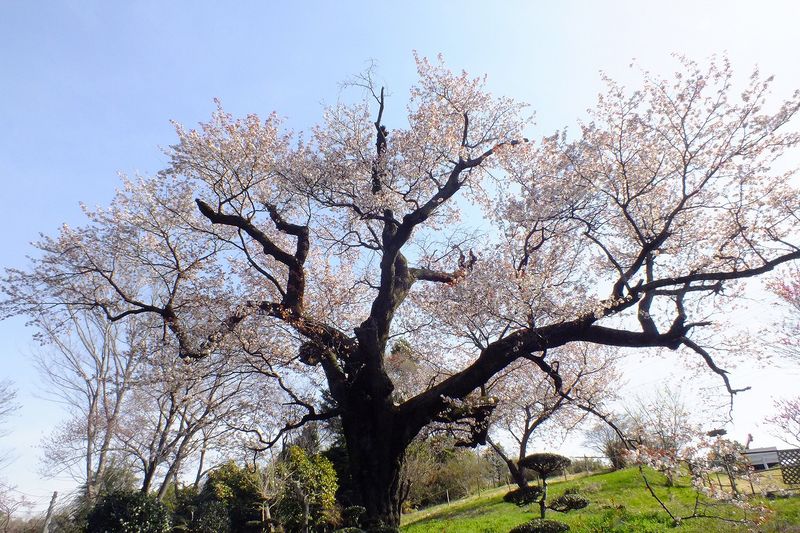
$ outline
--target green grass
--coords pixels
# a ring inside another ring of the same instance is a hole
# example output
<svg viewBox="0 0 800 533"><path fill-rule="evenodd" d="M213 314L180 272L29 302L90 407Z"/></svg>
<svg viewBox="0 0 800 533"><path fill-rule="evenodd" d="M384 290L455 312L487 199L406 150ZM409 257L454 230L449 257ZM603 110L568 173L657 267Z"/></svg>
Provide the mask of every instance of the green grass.
<svg viewBox="0 0 800 533"><path fill-rule="evenodd" d="M637 469L630 469L617 472L594 475L564 482L552 482L549 498L557 498L568 488L577 486L591 502L587 508L565 514L548 510L547 517L570 524L571 531L597 533L614 532L642 533L666 531L708 533L742 532L756 530L766 532L800 532L800 495L796 490L792 497L769 500L760 497L754 500L768 508L768 520L757 528L714 519L699 518L687 520L677 529L673 526L672 521L648 492ZM510 488L504 487L446 505L441 505L403 516L402 532L410 533L506 533L513 527L538 516L538 506L520 507L502 501L502 496ZM655 491L675 515L684 516L692 514L695 502L695 492L686 481L670 488L665 486L665 477L650 471L648 476ZM733 519L743 519L743 511L731 505L708 502L709 507L703 507L706 513ZM761 484L775 483L774 474L766 474ZM739 488L749 491L749 484Z"/></svg>

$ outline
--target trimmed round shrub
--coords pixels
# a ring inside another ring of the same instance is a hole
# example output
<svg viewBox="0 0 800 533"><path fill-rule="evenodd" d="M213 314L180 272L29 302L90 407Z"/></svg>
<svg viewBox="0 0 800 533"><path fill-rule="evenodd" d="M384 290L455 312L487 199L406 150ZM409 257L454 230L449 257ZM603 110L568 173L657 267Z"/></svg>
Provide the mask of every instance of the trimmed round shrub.
<svg viewBox="0 0 800 533"><path fill-rule="evenodd" d="M554 510L560 512L566 512L584 508L590 503L586 498L579 494L573 492L569 494L569 492L553 500L549 507Z"/></svg>
<svg viewBox="0 0 800 533"><path fill-rule="evenodd" d="M359 526L361 521L361 516L366 513L366 508L362 506L355 505L353 506L349 506L343 509L341 512L342 521L346 526L355 527Z"/></svg>
<svg viewBox="0 0 800 533"><path fill-rule="evenodd" d="M114 492L102 498L89 514L87 533L105 533L109 532L122 533L165 533L171 530L170 514L166 506L160 502L156 498L140 492Z"/></svg>
<svg viewBox="0 0 800 533"><path fill-rule="evenodd" d="M532 470L537 473L543 478L549 477L555 473L566 468L571 464L571 460L567 457L552 453L536 453L526 457L519 461L519 465Z"/></svg>
<svg viewBox="0 0 800 533"><path fill-rule="evenodd" d="M550 520L537 518L511 529L508 533L559 533L569 531L569 526L561 522Z"/></svg>
<svg viewBox="0 0 800 533"><path fill-rule="evenodd" d="M518 488L507 493L503 497L504 502L513 503L519 506L524 506L538 501L542 494L542 489L537 486L533 486L524 488Z"/></svg>

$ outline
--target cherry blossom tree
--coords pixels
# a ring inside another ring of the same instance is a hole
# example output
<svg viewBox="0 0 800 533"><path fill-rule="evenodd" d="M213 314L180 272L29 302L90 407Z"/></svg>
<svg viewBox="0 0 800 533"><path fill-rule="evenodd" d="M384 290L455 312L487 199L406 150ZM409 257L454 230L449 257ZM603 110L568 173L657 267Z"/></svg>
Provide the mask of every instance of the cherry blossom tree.
<svg viewBox="0 0 800 533"><path fill-rule="evenodd" d="M712 61L706 68L684 59L671 81L645 73L641 88L633 93L610 81L588 121L572 136L563 131L533 143L524 138L530 122L523 104L487 93L484 79L449 71L443 64L417 58L419 81L411 90L406 120L383 123L397 107L364 75L354 84L365 89L363 102L333 105L308 136L294 136L276 115L235 119L220 108L196 130L177 125L177 143L168 149L169 165L156 176L128 178L108 209L87 209L88 223L42 239L30 269L6 271L3 314L25 314L44 302L69 302L72 306L101 310L112 322L148 314L163 322L163 343L187 361L245 352L263 358L266 378L277 382L301 415L286 422L285 431L310 421L340 417L353 475L369 521L398 526L398 478L405 448L424 427L436 421L468 423L475 442L483 441L495 402L480 395L481 387L517 360L527 358L561 390L565 382L549 356L553 349L577 342L634 348L666 348L702 358L734 394L736 390L694 333L708 324L707 311L729 303L723 289L800 257L797 239L797 192L777 162L799 139L790 124L798 109L798 94L768 109L769 81L756 72L738 89L727 61ZM416 384L408 398L398 403L384 362L391 338L402 337L439 368L430 382ZM298 386L305 392L326 387L335 404L323 411ZM280 437L254 431L270 446Z"/></svg>
<svg viewBox="0 0 800 533"><path fill-rule="evenodd" d="M797 359L800 355L800 345L798 339L800 335L800 322L797 317L800 310L800 269L795 267L783 272L783 276L770 280L769 287L779 298L784 307L788 312L783 322L781 331L775 334L778 340L775 344L781 354L790 359ZM777 436L792 446L800 446L800 397L776 399L774 403L774 414L765 420L778 431Z"/></svg>
<svg viewBox="0 0 800 533"><path fill-rule="evenodd" d="M800 447L800 396L795 398L781 399L776 400L774 404L775 414L766 419L767 423L773 426L777 431L776 435L789 445Z"/></svg>
<svg viewBox="0 0 800 533"><path fill-rule="evenodd" d="M800 322L797 318L800 307L800 270L795 268L783 269L782 275L769 280L768 287L777 296L782 307L787 313L784 317L783 323L779 325L778 330L769 332L773 338L770 343L780 355L793 359L800 357L800 342L798 338L800 334Z"/></svg>

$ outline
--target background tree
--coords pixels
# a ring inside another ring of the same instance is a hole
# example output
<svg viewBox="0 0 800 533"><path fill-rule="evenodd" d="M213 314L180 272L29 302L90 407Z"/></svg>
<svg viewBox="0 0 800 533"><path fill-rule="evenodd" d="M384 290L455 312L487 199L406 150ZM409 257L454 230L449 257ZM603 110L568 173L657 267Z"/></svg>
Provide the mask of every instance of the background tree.
<svg viewBox="0 0 800 533"><path fill-rule="evenodd" d="M775 339L768 342L775 348L778 353L791 359L800 358L800 322L797 318L800 308L800 270L796 267L790 267L782 270L781 275L769 280L767 284L769 289L777 296L781 305L786 312L778 332L771 331L769 335L774 335Z"/></svg>
<svg viewBox="0 0 800 533"><path fill-rule="evenodd" d="M618 433L610 426L604 422L597 422L590 427L585 433L585 439L584 444L597 452L603 457L607 458L613 470L617 470L627 467L625 455L628 447ZM623 418L615 417L614 424L624 432L629 425L629 421Z"/></svg>
<svg viewBox="0 0 800 533"><path fill-rule="evenodd" d="M654 396L647 400L636 398L626 404L626 413L629 424L627 428L627 435L635 444L640 453L648 453L655 457L654 463L667 476L668 486L672 485L679 474L684 450L699 435L703 434L699 422L701 407L688 405L682 397L680 390L661 387Z"/></svg>
<svg viewBox="0 0 800 533"><path fill-rule="evenodd" d="M407 119L388 131L389 103L367 74L355 82L366 90L363 102L332 106L307 141L295 142L276 117L234 119L220 109L196 131L177 126L178 141L168 151L168 167L154 177L127 181L108 209L87 212L89 224L41 240L31 269L6 271L4 313L30 313L42 302L60 301L102 311L113 321L150 314L163 322L164 344L188 360L236 352L262 355L301 415L287 422L286 431L308 421L340 417L354 480L370 521L398 526L398 480L405 449L422 429L436 420L470 424L475 442L484 441L492 404L480 395L481 386L518 359L529 358L561 388L564 383L549 357L550 350L576 342L628 347L682 349L701 359L723 380L731 394L737 391L694 332L708 323L708 314L737 293L722 294L722 288L798 258L796 193L787 174L772 171L799 136L787 126L797 111L799 94L767 111L769 82L756 73L739 88L726 61L713 62L705 69L685 59L671 81L646 74L640 89L631 93L612 83L575 139L561 131L536 143L526 142L524 130L530 123L521 104L488 94L483 81L418 58L419 83L411 90ZM442 370L399 405L385 363L391 337L401 335ZM333 411L317 411L318 403L289 389L302 382L308 391L326 387L337 404ZM485 218L471 228L458 222L465 200L485 208ZM262 445L278 442L273 434Z"/></svg>
<svg viewBox="0 0 800 533"><path fill-rule="evenodd" d="M201 475L208 456L202 451L222 443L222 439L231 431L228 424L234 417L243 415L250 405L248 390L250 376L246 373L232 371L230 358L210 358L191 366L158 353L148 356L148 364L139 378L139 385L129 399L128 416L119 431L118 440L120 448L140 465L141 489L144 493L156 487L158 499L163 498L170 484L175 482L182 466L191 461L197 460L197 480Z"/></svg>
<svg viewBox="0 0 800 533"><path fill-rule="evenodd" d="M800 322L797 318L800 307L800 271L795 267L784 271L781 277L771 280L769 284L770 289L779 297L780 301L788 312L784 319L780 333L776 334L778 341L773 343L781 354L793 360L800 359ZM775 414L767 418L766 422L772 425L777 431L776 435L789 445L800 447L800 397L776 399L774 403Z"/></svg>
<svg viewBox="0 0 800 533"><path fill-rule="evenodd" d="M7 483L3 476L0 476L0 531L5 531L9 525L13 515L24 503L14 492L13 487ZM10 380L0 380L0 437L6 436L6 431L4 425L6 421L19 407L15 400L17 392ZM5 452L0 449L0 474L2 473L3 467L7 464L8 458Z"/></svg>
<svg viewBox="0 0 800 533"><path fill-rule="evenodd" d="M5 380L0 380L0 424L5 424L9 416L19 407L15 400L16 398L17 392L11 381L3 379ZM7 431L3 428L0 432L0 436L5 436Z"/></svg>

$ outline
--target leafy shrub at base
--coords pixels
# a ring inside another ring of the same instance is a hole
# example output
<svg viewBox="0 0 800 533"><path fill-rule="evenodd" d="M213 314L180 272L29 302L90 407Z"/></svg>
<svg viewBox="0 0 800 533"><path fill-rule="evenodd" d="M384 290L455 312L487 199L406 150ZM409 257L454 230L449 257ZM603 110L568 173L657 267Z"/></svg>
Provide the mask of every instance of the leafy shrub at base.
<svg viewBox="0 0 800 533"><path fill-rule="evenodd" d="M171 523L168 508L154 497L138 492L114 492L102 498L90 512L88 516L88 522L87 533L165 533L170 531Z"/></svg>
<svg viewBox="0 0 800 533"><path fill-rule="evenodd" d="M511 529L508 533L559 533L569 531L569 526L561 522L537 518Z"/></svg>
<svg viewBox="0 0 800 533"><path fill-rule="evenodd" d="M348 527L357 528L361 525L361 518L366 512L366 507L355 505L353 506L348 506L341 511L341 516L343 524ZM337 531L345 531L343 529Z"/></svg>

